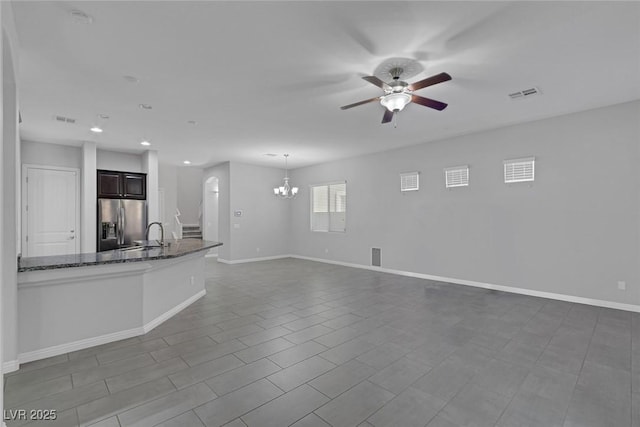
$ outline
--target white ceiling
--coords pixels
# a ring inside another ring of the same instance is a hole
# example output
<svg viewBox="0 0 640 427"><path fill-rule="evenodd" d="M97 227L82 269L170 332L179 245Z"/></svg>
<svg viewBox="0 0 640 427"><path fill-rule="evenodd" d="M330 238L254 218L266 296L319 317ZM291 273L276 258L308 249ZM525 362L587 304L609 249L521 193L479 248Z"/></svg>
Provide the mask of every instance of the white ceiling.
<svg viewBox="0 0 640 427"><path fill-rule="evenodd" d="M96 141L99 148L142 152L141 139L149 138L161 161L180 165L185 158L202 167L228 160L282 167L282 158L266 157L265 153L291 153L290 164L295 167L440 139L445 137L640 99L640 2L262 2L110 1L64 2L13 2L20 49L19 88L22 139L68 144ZM384 108L376 102L341 112L340 106L380 95L382 90L360 79L393 57L417 59L425 71L409 79L409 83L440 72L448 72L454 80L420 90L418 94L449 103L449 108L440 112L411 103L398 117L398 126L380 124ZM507 93L538 86L544 95L521 101L509 100ZM103 134L95 135L88 130L100 114L108 115ZM77 23L69 14L75 8L93 17L93 24ZM76 124L63 124L52 120L55 114L77 119ZM126 82L125 75L137 76L139 83ZM139 109L139 103L152 104L153 110Z"/></svg>

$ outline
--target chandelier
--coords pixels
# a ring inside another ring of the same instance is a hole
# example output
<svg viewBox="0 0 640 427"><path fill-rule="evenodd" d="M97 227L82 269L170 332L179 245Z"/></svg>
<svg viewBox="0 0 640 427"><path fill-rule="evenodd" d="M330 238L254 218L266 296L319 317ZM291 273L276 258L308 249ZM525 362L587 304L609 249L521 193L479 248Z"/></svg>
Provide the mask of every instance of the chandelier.
<svg viewBox="0 0 640 427"><path fill-rule="evenodd" d="M281 186L273 188L274 195L284 199L288 199L295 198L298 192L298 187L291 187L289 183L287 157L288 159L289 154L284 154L285 160L285 171L284 184Z"/></svg>

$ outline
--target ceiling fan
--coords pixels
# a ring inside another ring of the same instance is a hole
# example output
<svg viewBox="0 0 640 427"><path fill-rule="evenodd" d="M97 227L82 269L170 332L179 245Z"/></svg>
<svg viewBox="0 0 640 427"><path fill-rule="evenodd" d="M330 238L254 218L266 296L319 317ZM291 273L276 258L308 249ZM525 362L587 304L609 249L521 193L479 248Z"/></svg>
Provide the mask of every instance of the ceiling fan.
<svg viewBox="0 0 640 427"><path fill-rule="evenodd" d="M423 88L447 81L452 79L450 75L444 72L424 79L411 84L401 80L400 77L404 70L400 67L395 67L388 71L393 80L387 83L375 76L366 76L361 78L383 89L385 93L380 96L366 100L347 105L340 107L344 110L379 100L382 105L386 108L382 119L382 123L386 123L391 122L395 113L400 111L408 104L412 102L421 105L441 111L447 107L446 103L413 94L413 92Z"/></svg>

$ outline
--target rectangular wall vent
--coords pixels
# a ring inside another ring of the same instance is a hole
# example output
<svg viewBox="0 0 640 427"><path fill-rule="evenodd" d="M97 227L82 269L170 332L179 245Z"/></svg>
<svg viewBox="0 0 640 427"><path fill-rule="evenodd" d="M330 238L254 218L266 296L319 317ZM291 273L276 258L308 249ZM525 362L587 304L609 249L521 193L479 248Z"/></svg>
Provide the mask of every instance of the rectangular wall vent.
<svg viewBox="0 0 640 427"><path fill-rule="evenodd" d="M72 118L61 116L57 116L58 115L54 116L54 118L56 121L64 123L68 123L72 124L76 122L76 120Z"/></svg>
<svg viewBox="0 0 640 427"><path fill-rule="evenodd" d="M379 248L372 248L372 258L371 265L380 267L381 265L381 249Z"/></svg>
<svg viewBox="0 0 640 427"><path fill-rule="evenodd" d="M402 192L411 191L415 191L419 190L419 172L409 172L400 174L400 178L401 190Z"/></svg>
<svg viewBox="0 0 640 427"><path fill-rule="evenodd" d="M539 95L541 92L538 87L534 87L532 88L526 89L524 90L511 93L508 96L513 100L518 99L522 99L530 97L535 95Z"/></svg>
<svg viewBox="0 0 640 427"><path fill-rule="evenodd" d="M510 183L534 181L535 177L535 157L528 157L530 158L525 158L506 160L504 162L504 179L505 183Z"/></svg>
<svg viewBox="0 0 640 427"><path fill-rule="evenodd" d="M467 165L459 166L447 168L445 170L445 176L446 188L461 187L469 185L469 169Z"/></svg>

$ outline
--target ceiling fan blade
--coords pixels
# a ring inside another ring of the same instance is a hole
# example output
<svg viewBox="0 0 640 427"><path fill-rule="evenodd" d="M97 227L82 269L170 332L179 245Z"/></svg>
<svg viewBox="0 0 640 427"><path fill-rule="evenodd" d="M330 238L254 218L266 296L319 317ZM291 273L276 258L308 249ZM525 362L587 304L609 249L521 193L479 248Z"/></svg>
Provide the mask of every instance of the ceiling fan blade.
<svg viewBox="0 0 640 427"><path fill-rule="evenodd" d="M366 76L361 78L373 84L378 87L382 88L384 90L391 90L390 86L386 83L377 77L375 76Z"/></svg>
<svg viewBox="0 0 640 427"><path fill-rule="evenodd" d="M411 101L418 104L435 109L441 111L445 109L448 105L448 104L438 101L415 95L411 95Z"/></svg>
<svg viewBox="0 0 640 427"><path fill-rule="evenodd" d="M435 75L419 81L409 85L408 89L412 91L418 90L429 86L444 82L453 79L450 75L446 73L442 73Z"/></svg>
<svg viewBox="0 0 640 427"><path fill-rule="evenodd" d="M394 112L387 109L385 109L385 112L382 119L381 123L387 123L392 121L394 114Z"/></svg>
<svg viewBox="0 0 640 427"><path fill-rule="evenodd" d="M349 109L351 108L365 104L376 101L380 99L380 97L377 97L358 102L340 107L343 110Z"/></svg>

